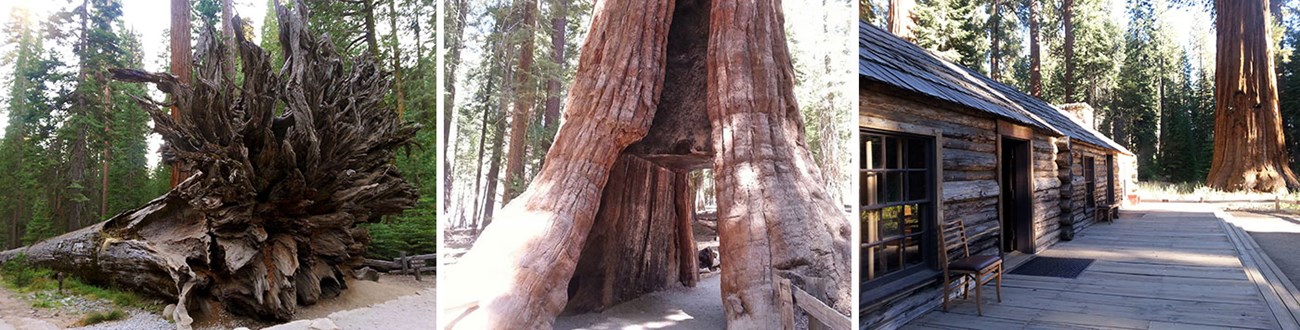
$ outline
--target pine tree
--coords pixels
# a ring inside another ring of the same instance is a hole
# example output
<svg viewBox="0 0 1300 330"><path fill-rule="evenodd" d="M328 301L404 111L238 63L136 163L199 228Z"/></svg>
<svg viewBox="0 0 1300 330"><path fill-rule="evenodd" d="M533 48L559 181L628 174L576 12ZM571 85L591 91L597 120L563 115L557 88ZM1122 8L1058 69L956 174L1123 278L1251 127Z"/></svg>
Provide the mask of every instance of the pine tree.
<svg viewBox="0 0 1300 330"><path fill-rule="evenodd" d="M984 66L989 49L989 41L983 32L988 18L981 1L977 0L921 0L914 13L916 22L915 32L916 44L933 52L944 58L983 73L987 73L988 69Z"/></svg>

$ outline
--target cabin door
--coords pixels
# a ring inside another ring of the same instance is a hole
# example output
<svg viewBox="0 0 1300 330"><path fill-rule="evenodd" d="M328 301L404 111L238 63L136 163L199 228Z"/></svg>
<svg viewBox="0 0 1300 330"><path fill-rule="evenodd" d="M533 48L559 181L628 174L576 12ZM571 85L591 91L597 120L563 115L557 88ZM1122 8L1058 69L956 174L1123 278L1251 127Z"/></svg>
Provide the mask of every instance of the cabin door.
<svg viewBox="0 0 1300 330"><path fill-rule="evenodd" d="M1034 253L1032 227L1032 210L1034 206L1031 181L1032 169L1032 158L1030 142L1003 136L1001 142L999 168L1000 172L1001 202L1001 226L1002 230L1001 243L1002 252L1020 251L1027 253Z"/></svg>

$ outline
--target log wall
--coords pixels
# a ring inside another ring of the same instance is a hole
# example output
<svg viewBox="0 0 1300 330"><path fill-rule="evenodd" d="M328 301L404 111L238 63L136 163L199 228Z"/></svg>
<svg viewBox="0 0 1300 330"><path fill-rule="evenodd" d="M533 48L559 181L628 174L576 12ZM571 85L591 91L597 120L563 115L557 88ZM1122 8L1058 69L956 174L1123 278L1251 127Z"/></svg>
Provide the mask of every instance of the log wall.
<svg viewBox="0 0 1300 330"><path fill-rule="evenodd" d="M967 228L971 254L995 255L1000 253L999 242L1001 231L999 216L998 149L999 137L996 118L985 113L923 97L893 87L863 80L859 91L860 107L859 116L860 126L867 128L883 122L895 123L899 126L940 130L942 137L942 206L945 224L962 220ZM1069 140L1035 131L1032 140L1034 200L1034 246L1040 251L1059 241L1062 183L1058 177L1059 142ZM860 327L866 329L898 327L939 305L941 295L940 284L936 281L898 288L899 292L878 301L860 301ZM950 258L959 257L959 244L948 247Z"/></svg>
<svg viewBox="0 0 1300 330"><path fill-rule="evenodd" d="M1106 156L1115 152L1088 144L1075 141L1070 144L1071 165L1069 170L1072 187L1068 193L1064 192L1062 196L1071 200L1072 208L1067 213L1070 221L1074 223L1075 233L1095 223L1097 218L1095 209L1087 207L1087 200L1088 188L1085 184L1086 180L1084 161L1085 157L1092 157L1094 164L1095 191L1096 205L1100 206L1108 203L1107 196L1107 183ZM1123 178L1121 174L1122 161L1117 154L1112 170L1115 176L1113 201L1119 203L1123 201Z"/></svg>

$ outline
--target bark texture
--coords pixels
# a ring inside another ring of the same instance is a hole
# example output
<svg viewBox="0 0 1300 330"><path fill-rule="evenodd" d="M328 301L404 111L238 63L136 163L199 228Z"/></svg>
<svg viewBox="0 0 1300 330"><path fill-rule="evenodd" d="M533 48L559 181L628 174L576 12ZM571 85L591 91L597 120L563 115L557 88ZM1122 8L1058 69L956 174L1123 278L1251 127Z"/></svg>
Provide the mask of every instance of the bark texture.
<svg viewBox="0 0 1300 330"><path fill-rule="evenodd" d="M1041 97L1042 90L1041 57L1041 12L1041 4L1040 0L1030 0L1029 7L1030 51L1030 95L1036 97Z"/></svg>
<svg viewBox="0 0 1300 330"><path fill-rule="evenodd" d="M684 215L677 205L679 194L689 195L685 179L686 173L663 167L636 156L624 154L615 164L603 194L596 220L584 246L573 277L569 281L568 300L564 313L583 313L602 310L651 292L658 291L678 284L694 286L693 278L683 278L687 271L691 274L698 274L694 261L695 246L689 218L694 213L691 207ZM689 221L681 221L683 214Z"/></svg>
<svg viewBox="0 0 1300 330"><path fill-rule="evenodd" d="M280 321L291 319L298 307L337 295L347 287L345 275L361 262L369 237L365 230L355 226L414 206L419 193L399 175L389 161L399 149L410 145L418 125L400 123L393 110L382 105L390 77L365 59L358 59L354 67L345 67L327 39L318 39L306 31L306 6L300 2L290 9L277 5L282 48L287 58L283 71L276 73L266 52L237 34L244 81L236 90L225 78L224 44L210 30L199 43L196 84L183 84L173 75L118 69L112 70L115 80L155 83L161 91L170 94L181 115L176 119L159 110L160 104L141 99L166 143L162 154L169 162L188 164L194 173L165 195L104 222L23 248L0 253L0 263L25 253L30 263L177 300L176 319L179 328L189 328L192 313L202 306L219 306L235 314ZM276 117L274 108L283 101L285 113Z"/></svg>
<svg viewBox="0 0 1300 330"><path fill-rule="evenodd" d="M502 209L497 220L487 227L472 249L447 273L443 305L445 325L469 329L528 328L548 328L566 303L567 282L572 278L579 254L592 227L604 188L616 159L623 149L646 134L653 116L663 80L665 47L673 6L672 1L607 0L596 3L589 33L583 47L575 79L566 99L565 116L539 173L525 191Z"/></svg>
<svg viewBox="0 0 1300 330"><path fill-rule="evenodd" d="M847 217L828 196L821 184L821 174L805 144L803 124L793 93L794 76L786 41L780 3L773 0L754 1L718 1L713 4L708 51L708 111L715 153L713 168L717 180L718 222L722 259L722 294L728 328L741 329L775 328L780 326L776 284L776 278L786 278L847 316L851 309L850 225Z"/></svg>
<svg viewBox="0 0 1300 330"><path fill-rule="evenodd" d="M1231 1L1227 0L1216 0L1216 41L1217 45L1215 83L1215 136L1212 164L1207 180L1207 186L1227 191L1280 192L1300 188L1300 182L1290 167L1279 109L1274 59L1270 45L1267 20L1269 11L1264 0Z"/></svg>

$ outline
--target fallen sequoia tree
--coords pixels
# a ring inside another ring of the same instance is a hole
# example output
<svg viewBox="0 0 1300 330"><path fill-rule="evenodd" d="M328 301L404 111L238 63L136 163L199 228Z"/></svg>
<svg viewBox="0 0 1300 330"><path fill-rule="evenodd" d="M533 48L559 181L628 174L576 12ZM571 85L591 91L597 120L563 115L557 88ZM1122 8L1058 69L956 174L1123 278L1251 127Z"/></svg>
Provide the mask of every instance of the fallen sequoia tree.
<svg viewBox="0 0 1300 330"><path fill-rule="evenodd" d="M564 118L541 169L526 190L502 209L472 247L446 274L442 287L443 327L473 329L549 328L558 313L597 310L676 282L689 287L695 283L694 242L690 240L691 206L685 171L712 167L717 178L720 250L723 259L721 300L729 329L780 328L778 280L784 278L846 315L851 311L850 223L820 185L821 174L806 147L801 119L793 94L794 79L778 1L686 0L604 0L597 3L566 105Z"/></svg>
<svg viewBox="0 0 1300 330"><path fill-rule="evenodd" d="M165 140L164 157L169 163L183 165L194 173L166 194L140 207L120 214L106 221L25 247L0 253L0 263L24 254L28 263L73 274L86 279L160 296L177 302L173 316L179 328L190 328L191 314L222 308L235 314L271 320L290 320L297 307L339 295L353 266L360 264L370 236L356 225L415 206L418 191L402 178L390 161L398 150L411 144L418 125L401 122L394 110L382 104L389 87L389 76L368 59L357 59L351 67L341 60L329 41L306 32L306 6L299 2L290 9L277 4L281 42L286 58L282 71L275 73L267 53L241 36L237 53L242 65L242 86L224 77L221 71L234 65L222 43L206 33L196 52L196 77L194 85L181 84L170 74L153 74L135 70L112 70L117 80L152 83L171 96L181 114L175 121L159 104L146 100L156 131ZM276 115L277 105L283 105L283 115Z"/></svg>

